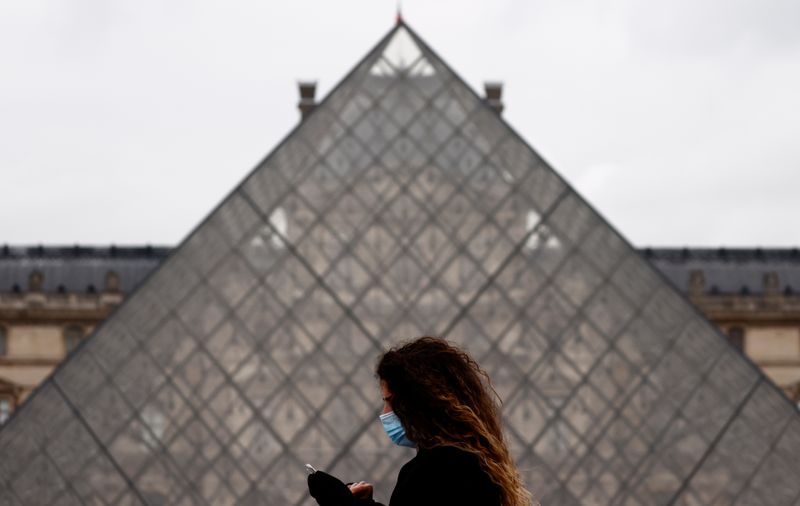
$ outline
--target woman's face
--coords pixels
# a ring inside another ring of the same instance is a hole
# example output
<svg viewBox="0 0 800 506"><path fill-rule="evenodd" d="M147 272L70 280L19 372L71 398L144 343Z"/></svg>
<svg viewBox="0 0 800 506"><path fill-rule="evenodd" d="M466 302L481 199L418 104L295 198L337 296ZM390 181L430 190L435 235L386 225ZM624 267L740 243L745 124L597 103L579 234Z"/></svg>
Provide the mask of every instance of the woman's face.
<svg viewBox="0 0 800 506"><path fill-rule="evenodd" d="M385 381L381 379L380 384L382 399L384 404L381 414L385 414L392 411L391 400L391 394Z"/></svg>

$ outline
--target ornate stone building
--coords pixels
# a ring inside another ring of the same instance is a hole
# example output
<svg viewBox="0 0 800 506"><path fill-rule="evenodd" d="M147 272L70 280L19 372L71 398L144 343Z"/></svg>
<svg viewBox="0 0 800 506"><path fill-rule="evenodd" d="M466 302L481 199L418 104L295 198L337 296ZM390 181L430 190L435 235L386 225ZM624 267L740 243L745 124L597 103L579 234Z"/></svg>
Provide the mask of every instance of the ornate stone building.
<svg viewBox="0 0 800 506"><path fill-rule="evenodd" d="M20 247L4 246L0 252L0 398L0 421L6 419L17 404L50 373L72 348L98 324L168 256L170 247ZM761 249L647 248L639 251L696 305L698 310L714 323L796 402L800 402L800 252L796 249Z"/></svg>
<svg viewBox="0 0 800 506"><path fill-rule="evenodd" d="M648 249L642 252L674 285L685 293L701 313L714 323L728 336L732 343L760 366L764 372L796 402L800 401L800 251L796 249L729 249L725 248L713 249Z"/></svg>
<svg viewBox="0 0 800 506"><path fill-rule="evenodd" d="M107 248L83 247L12 247L7 245L0 249L0 422L4 421L14 409L65 357L68 353L121 303L126 294L130 293L165 257L170 249L147 247Z"/></svg>

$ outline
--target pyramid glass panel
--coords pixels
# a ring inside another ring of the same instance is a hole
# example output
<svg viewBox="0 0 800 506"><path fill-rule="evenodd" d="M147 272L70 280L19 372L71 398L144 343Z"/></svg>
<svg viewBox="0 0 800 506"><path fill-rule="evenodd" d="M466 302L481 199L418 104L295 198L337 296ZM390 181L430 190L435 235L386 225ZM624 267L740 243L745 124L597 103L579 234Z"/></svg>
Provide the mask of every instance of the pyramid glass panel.
<svg viewBox="0 0 800 506"><path fill-rule="evenodd" d="M546 505L800 505L800 418L797 411L749 361L729 344L404 23L400 22L297 128L201 223L150 278L35 393L0 431L0 500L3 504L242 505L310 504L302 467L306 461L348 480L368 479L376 485L378 499L387 499L398 470L414 453L391 446L377 421L380 397L372 369L378 353L399 341L426 334L440 336L466 347L490 374L501 397L508 441L528 487Z"/></svg>

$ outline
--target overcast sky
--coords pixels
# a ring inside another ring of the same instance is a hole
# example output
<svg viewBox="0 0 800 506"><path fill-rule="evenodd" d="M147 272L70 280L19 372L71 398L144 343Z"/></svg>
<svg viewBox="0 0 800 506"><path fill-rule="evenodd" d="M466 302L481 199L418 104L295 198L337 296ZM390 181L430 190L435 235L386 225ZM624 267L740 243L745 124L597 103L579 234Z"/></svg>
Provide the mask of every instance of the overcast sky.
<svg viewBox="0 0 800 506"><path fill-rule="evenodd" d="M298 121L296 80L317 78L323 96L393 26L395 3L387 0L292 1L120 0L0 0L0 244L177 244ZM431 1L405 0L404 19L473 87L480 88L485 79L505 82L506 120L636 246L800 246L800 1L794 0Z"/></svg>

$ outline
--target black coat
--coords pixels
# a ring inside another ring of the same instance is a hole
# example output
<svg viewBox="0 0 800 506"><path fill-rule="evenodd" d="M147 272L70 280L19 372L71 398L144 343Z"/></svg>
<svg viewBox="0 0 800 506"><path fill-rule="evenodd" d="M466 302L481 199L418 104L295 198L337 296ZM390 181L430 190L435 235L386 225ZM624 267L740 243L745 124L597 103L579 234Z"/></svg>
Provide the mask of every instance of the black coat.
<svg viewBox="0 0 800 506"><path fill-rule="evenodd" d="M452 447L440 447L427 450L420 450L416 456L402 467L388 506L432 506L455 505L493 506L501 504L497 487L480 467L477 457L465 451Z"/></svg>
<svg viewBox="0 0 800 506"><path fill-rule="evenodd" d="M480 466L477 457L465 451L452 447L439 447L419 451L416 456L402 467L388 506L446 506L451 505L488 506L500 505L499 490ZM343 482L321 471L309 476L309 490L321 506L382 506L372 500L355 500Z"/></svg>

